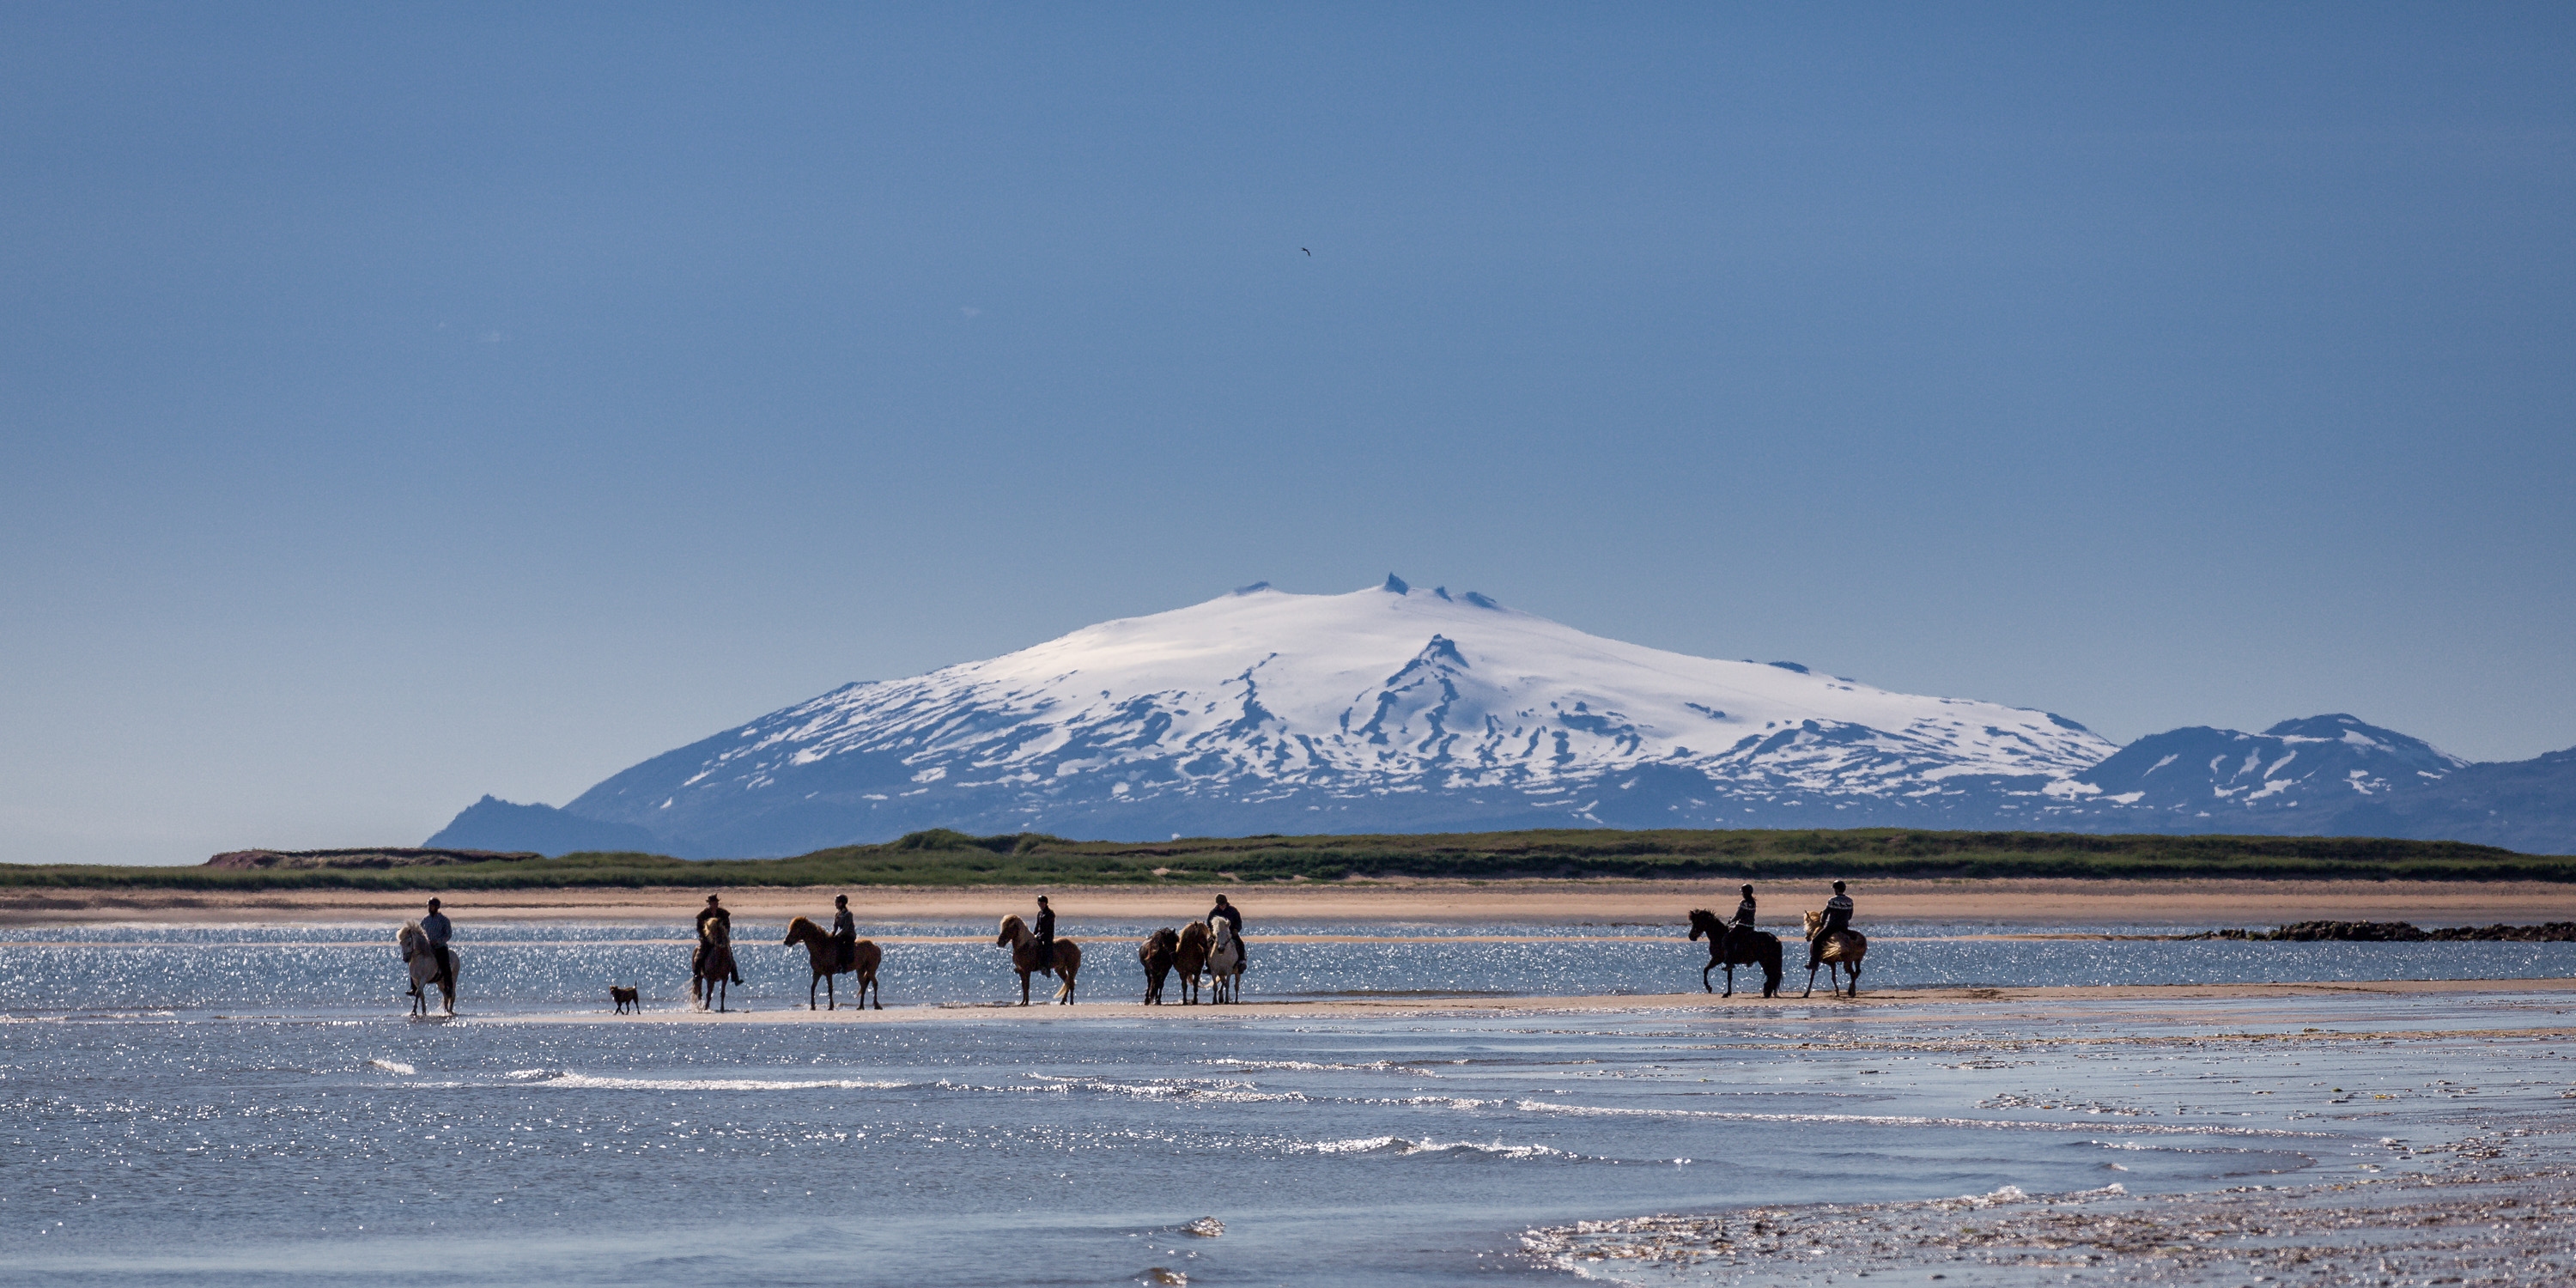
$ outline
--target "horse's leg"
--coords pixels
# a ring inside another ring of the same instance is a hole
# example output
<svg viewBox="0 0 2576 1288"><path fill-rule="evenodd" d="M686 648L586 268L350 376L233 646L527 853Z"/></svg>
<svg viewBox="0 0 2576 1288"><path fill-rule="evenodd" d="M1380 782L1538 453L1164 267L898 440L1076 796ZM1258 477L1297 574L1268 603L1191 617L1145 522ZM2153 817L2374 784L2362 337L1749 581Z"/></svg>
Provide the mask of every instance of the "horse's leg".
<svg viewBox="0 0 2576 1288"><path fill-rule="evenodd" d="M1819 967L1812 962L1809 969L1809 977L1805 990L1802 994L1802 998L1810 997L1812 993L1813 978Z"/></svg>
<svg viewBox="0 0 2576 1288"><path fill-rule="evenodd" d="M1022 1000L1020 1004L1024 1007L1029 1005L1029 992L1030 988L1029 979L1030 972L1023 970L1018 972L1019 978L1022 988Z"/></svg>
<svg viewBox="0 0 2576 1288"><path fill-rule="evenodd" d="M1725 973L1726 987L1722 996L1731 998L1732 992L1732 977L1735 964L1729 961L1725 966Z"/></svg>

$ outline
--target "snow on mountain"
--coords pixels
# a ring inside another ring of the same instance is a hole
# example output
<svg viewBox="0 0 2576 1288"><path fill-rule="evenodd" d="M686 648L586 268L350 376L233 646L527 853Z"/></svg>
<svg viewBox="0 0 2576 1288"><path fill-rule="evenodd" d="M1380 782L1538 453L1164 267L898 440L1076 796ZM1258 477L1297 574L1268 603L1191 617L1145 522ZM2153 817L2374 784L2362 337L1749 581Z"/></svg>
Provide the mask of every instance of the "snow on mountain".
<svg viewBox="0 0 2576 1288"><path fill-rule="evenodd" d="M2304 832L2293 810L2313 815L2365 799L2379 800L2444 778L2469 763L2415 738L2364 723L2351 715L2333 714L2281 722L2259 734L2194 726L2144 737L2050 792L2071 813L2084 813L2124 830L2279 830L2274 821Z"/></svg>
<svg viewBox="0 0 2576 1288"><path fill-rule="evenodd" d="M1343 595L1294 595L1259 584L1180 610L1098 624L1019 652L901 680L852 684L640 764L605 781L564 807L575 818L644 828L684 855L786 854L942 825L980 833L1028 829L1123 839L1300 831L1415 831L1537 826L1985 825L2045 805L2117 748L2079 725L2046 713L1983 702L1892 693L1788 663L1724 662L1603 639L1469 593L1414 589L1391 575L1382 586Z"/></svg>

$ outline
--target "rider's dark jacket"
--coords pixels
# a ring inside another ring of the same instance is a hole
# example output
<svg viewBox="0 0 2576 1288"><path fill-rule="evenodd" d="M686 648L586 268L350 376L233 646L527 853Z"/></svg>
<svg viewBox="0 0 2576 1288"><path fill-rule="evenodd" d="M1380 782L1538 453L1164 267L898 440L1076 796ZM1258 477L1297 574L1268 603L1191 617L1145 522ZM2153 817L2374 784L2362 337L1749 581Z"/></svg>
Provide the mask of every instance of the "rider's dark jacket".
<svg viewBox="0 0 2576 1288"><path fill-rule="evenodd" d="M707 927L710 920L723 923L728 940L730 929L730 911L720 907L702 909L696 916L696 935L702 943L708 942L710 938Z"/></svg>
<svg viewBox="0 0 2576 1288"><path fill-rule="evenodd" d="M1212 921L1221 918L1227 921L1239 939L1242 932L1243 917L1239 910L1230 904L1214 906L1207 915L1207 919Z"/></svg>
<svg viewBox="0 0 2576 1288"><path fill-rule="evenodd" d="M1819 935L1848 929L1854 910L1853 902L1848 896L1837 894L1827 902L1824 912L1824 921L1819 931Z"/></svg>
<svg viewBox="0 0 2576 1288"><path fill-rule="evenodd" d="M1756 926L1756 900L1749 895L1742 898L1734 914L1732 925L1736 927L1749 930Z"/></svg>
<svg viewBox="0 0 2576 1288"><path fill-rule="evenodd" d="M1055 915L1051 908L1041 908L1036 917L1033 934L1040 951L1039 959L1042 967L1052 967Z"/></svg>
<svg viewBox="0 0 2576 1288"><path fill-rule="evenodd" d="M853 915L845 907L837 910L833 921L832 932L834 937L849 940L855 940L855 924Z"/></svg>

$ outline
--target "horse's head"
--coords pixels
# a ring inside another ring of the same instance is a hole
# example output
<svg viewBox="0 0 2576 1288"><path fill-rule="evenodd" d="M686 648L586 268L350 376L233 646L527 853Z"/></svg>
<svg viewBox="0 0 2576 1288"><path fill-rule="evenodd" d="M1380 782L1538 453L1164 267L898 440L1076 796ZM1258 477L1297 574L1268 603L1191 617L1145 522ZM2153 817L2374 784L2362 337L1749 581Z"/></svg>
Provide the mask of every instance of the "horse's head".
<svg viewBox="0 0 2576 1288"><path fill-rule="evenodd" d="M996 945L1007 945L1015 943L1027 934L1024 922L1017 914L1009 914L1000 920Z"/></svg>
<svg viewBox="0 0 2576 1288"><path fill-rule="evenodd" d="M1713 913L1704 909L1695 909L1690 911L1688 918L1691 927L1689 936L1690 940L1696 941L1705 933L1715 933L1716 919Z"/></svg>
<svg viewBox="0 0 2576 1288"><path fill-rule="evenodd" d="M1236 936L1231 922L1221 918L1212 918L1209 924L1214 936L1214 943L1221 948L1226 947L1234 943Z"/></svg>
<svg viewBox="0 0 2576 1288"><path fill-rule="evenodd" d="M729 944L729 924L723 920L711 920L705 924L705 932L710 942L716 944Z"/></svg>
<svg viewBox="0 0 2576 1288"><path fill-rule="evenodd" d="M787 927L785 938L781 941L783 945L793 945L808 937L821 937L820 927L808 918L800 915L791 919Z"/></svg>
<svg viewBox="0 0 2576 1288"><path fill-rule="evenodd" d="M426 939L417 922L413 921L403 925L397 932L396 942L406 960L426 947Z"/></svg>
<svg viewBox="0 0 2576 1288"><path fill-rule="evenodd" d="M1810 910L1803 913L1805 928L1809 937L1813 937L1824 921L1824 914L1817 910Z"/></svg>

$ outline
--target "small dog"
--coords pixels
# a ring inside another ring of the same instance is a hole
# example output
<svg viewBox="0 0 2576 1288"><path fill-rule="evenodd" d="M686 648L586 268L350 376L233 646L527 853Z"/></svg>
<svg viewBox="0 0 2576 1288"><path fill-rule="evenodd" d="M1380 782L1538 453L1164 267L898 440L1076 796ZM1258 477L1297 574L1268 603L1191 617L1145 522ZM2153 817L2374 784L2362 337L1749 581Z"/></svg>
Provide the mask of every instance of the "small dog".
<svg viewBox="0 0 2576 1288"><path fill-rule="evenodd" d="M616 1013L624 1014L631 1008L640 1014L639 988L612 986L610 990Z"/></svg>

